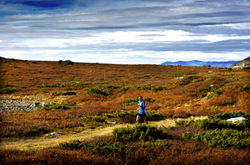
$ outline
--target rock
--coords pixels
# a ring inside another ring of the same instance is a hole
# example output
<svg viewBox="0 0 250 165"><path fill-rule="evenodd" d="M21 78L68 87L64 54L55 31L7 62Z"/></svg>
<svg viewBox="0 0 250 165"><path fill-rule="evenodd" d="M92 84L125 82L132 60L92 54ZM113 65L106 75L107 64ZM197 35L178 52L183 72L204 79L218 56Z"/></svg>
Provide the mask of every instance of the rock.
<svg viewBox="0 0 250 165"><path fill-rule="evenodd" d="M245 123L250 124L250 120L249 122L246 118L242 117L235 117L233 118L228 119L225 121L232 121L230 122L235 123L239 121L242 122L247 122Z"/></svg>
<svg viewBox="0 0 250 165"><path fill-rule="evenodd" d="M74 63L73 62L69 60L64 60L66 61L59 60L58 64L70 65L74 65Z"/></svg>
<svg viewBox="0 0 250 165"><path fill-rule="evenodd" d="M176 77L176 79L183 79L185 77Z"/></svg>
<svg viewBox="0 0 250 165"><path fill-rule="evenodd" d="M106 123L109 124L114 125L118 123L116 121L114 122L106 120Z"/></svg>
<svg viewBox="0 0 250 165"><path fill-rule="evenodd" d="M0 103L0 112L4 112L16 110L25 110L29 111L36 110L40 104L40 103L23 102L22 101L10 100L9 100L1 100Z"/></svg>
<svg viewBox="0 0 250 165"><path fill-rule="evenodd" d="M47 102L41 102L40 105L43 106L47 104L51 104Z"/></svg>
<svg viewBox="0 0 250 165"><path fill-rule="evenodd" d="M52 136L59 135L59 133L53 132L45 135L47 136L45 137Z"/></svg>
<svg viewBox="0 0 250 165"><path fill-rule="evenodd" d="M250 68L250 56L246 58L241 61L235 63L230 67L239 67L243 69L247 69Z"/></svg>

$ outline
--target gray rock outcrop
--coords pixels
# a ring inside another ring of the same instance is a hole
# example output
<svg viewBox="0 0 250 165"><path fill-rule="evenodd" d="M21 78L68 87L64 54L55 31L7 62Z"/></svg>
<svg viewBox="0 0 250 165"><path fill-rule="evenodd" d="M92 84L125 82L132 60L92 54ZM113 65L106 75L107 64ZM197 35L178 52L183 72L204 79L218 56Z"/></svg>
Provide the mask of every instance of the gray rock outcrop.
<svg viewBox="0 0 250 165"><path fill-rule="evenodd" d="M230 67L237 67L246 68L250 68L250 57L248 57L243 60L235 63Z"/></svg>
<svg viewBox="0 0 250 165"><path fill-rule="evenodd" d="M35 110L39 107L37 106L42 106L47 103L39 103L25 102L14 100L1 100L0 103L0 112L4 112L16 110L23 110L30 111Z"/></svg>

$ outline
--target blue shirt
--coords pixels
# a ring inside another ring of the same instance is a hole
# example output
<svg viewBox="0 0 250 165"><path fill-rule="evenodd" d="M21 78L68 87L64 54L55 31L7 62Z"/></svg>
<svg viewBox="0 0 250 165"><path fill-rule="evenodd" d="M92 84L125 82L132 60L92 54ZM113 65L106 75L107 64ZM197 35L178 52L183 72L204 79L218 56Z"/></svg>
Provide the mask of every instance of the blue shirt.
<svg viewBox="0 0 250 165"><path fill-rule="evenodd" d="M139 110L139 114L146 114L145 111L145 103L142 99L142 101L138 101L139 105L140 103Z"/></svg>

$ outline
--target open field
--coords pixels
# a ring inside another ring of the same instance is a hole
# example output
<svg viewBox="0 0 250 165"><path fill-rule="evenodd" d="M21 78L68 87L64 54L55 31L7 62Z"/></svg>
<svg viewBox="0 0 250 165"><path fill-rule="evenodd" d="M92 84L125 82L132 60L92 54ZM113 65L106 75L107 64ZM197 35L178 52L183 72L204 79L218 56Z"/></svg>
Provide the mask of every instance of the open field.
<svg viewBox="0 0 250 165"><path fill-rule="evenodd" d="M89 63L74 63L74 65L66 65L51 61L26 61L10 59L5 59L5 63L1 61L1 86L0 91L2 100L16 100L30 102L46 102L46 104L33 111L18 111L12 110L0 114L1 128L0 132L1 140L1 161L7 164L146 164L250 164L249 152L250 138L249 126L242 123L232 124L225 122L226 118L240 115L250 119L250 70L219 68L176 66L144 65L120 65ZM137 98L140 94L144 97L149 126L135 124L135 118L137 106ZM174 121L182 119L190 120L198 116L202 123L179 123ZM230 134L237 134L237 138L233 137L230 143L219 135L231 132ZM60 135L45 137L52 132L56 132ZM209 139L210 134L215 134ZM199 141L198 136L202 137Z"/></svg>

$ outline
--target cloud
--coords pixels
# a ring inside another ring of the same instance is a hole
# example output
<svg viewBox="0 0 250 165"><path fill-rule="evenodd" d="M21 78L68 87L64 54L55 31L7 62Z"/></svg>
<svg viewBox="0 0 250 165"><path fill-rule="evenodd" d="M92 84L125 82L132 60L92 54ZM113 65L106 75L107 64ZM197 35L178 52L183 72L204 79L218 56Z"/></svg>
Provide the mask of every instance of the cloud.
<svg viewBox="0 0 250 165"><path fill-rule="evenodd" d="M193 58L208 59L218 59L217 57L225 59L231 58L240 60L245 57L249 56L249 47L250 35L249 31L250 23L249 17L250 13L250 2L246 0L231 0L233 1L215 0L208 1L202 0L181 0L177 1L171 0L133 0L117 1L113 0L101 1L95 0L91 1L69 0L56 1L40 0L35 1L27 0L11 0L0 3L0 37L2 41L0 45L1 50L0 55L10 57L20 57L19 54L23 57L38 58L44 59L44 58L55 59L62 58L88 61L103 62L112 61L116 63L130 63L139 59L144 58L139 62L151 63L153 62L158 63L165 58L171 58L172 60ZM40 55L44 52L45 56ZM233 55L237 53L241 55Z"/></svg>

